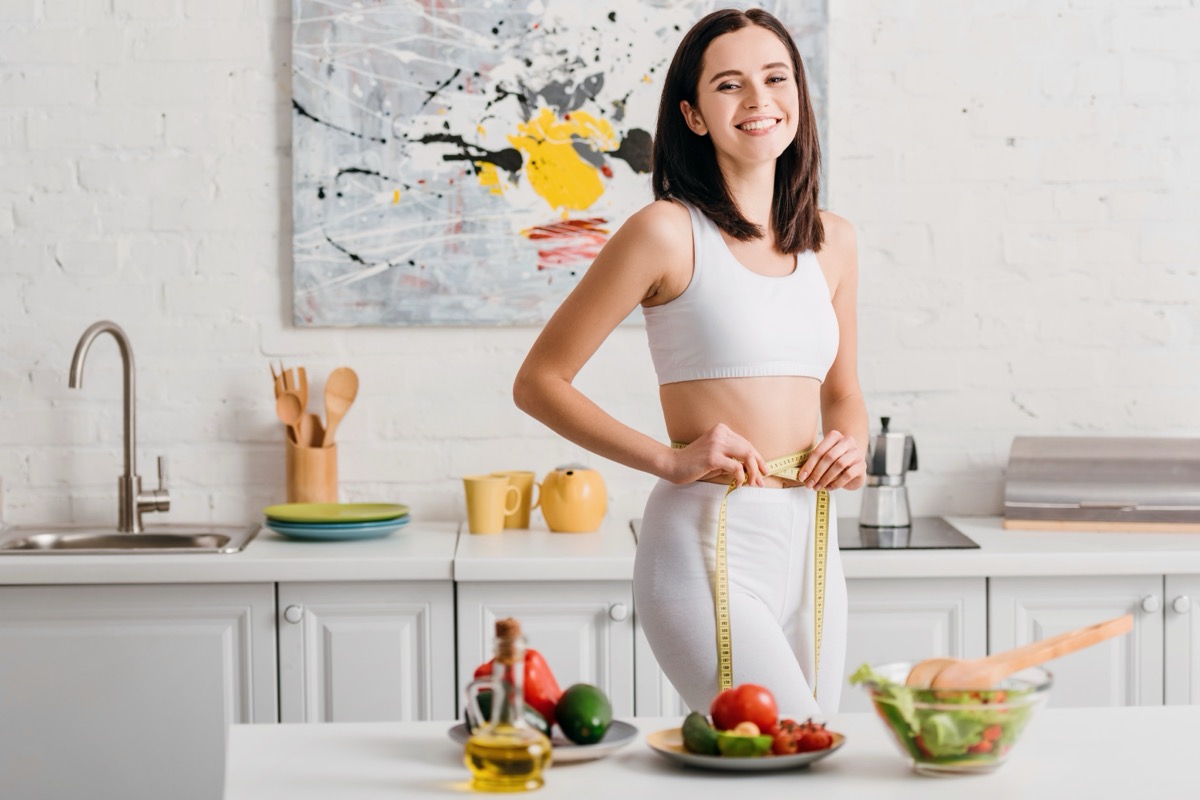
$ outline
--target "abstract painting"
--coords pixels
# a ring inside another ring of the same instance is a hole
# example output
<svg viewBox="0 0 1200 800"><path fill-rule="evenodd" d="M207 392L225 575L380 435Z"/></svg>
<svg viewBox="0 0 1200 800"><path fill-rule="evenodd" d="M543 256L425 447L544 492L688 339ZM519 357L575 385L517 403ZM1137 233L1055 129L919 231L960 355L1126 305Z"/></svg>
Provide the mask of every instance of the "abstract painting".
<svg viewBox="0 0 1200 800"><path fill-rule="evenodd" d="M692 0L293 0L293 319L299 326L536 325L544 324L621 222L652 199L649 181L651 143L663 79L678 42L696 19L729 3ZM784 21L801 49L823 139L825 115L827 0L769 0L758 4Z"/></svg>

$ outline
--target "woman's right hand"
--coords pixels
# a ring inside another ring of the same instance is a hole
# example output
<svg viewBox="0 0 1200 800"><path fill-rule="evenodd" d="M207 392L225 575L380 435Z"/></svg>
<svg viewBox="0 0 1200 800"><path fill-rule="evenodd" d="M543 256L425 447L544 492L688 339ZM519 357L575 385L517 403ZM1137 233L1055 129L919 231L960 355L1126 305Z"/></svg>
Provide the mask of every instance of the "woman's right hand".
<svg viewBox="0 0 1200 800"><path fill-rule="evenodd" d="M720 477L729 482L761 487L766 470L765 460L750 443L723 423L718 423L702 436L683 448L673 449L665 478L675 484L681 484Z"/></svg>

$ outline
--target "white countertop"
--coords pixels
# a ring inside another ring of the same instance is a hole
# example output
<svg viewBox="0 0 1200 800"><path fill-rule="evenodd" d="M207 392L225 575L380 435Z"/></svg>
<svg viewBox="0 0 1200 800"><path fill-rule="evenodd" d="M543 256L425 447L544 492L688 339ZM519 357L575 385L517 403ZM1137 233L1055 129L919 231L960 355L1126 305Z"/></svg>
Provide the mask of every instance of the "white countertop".
<svg viewBox="0 0 1200 800"><path fill-rule="evenodd" d="M635 743L603 760L550 767L544 787L532 795L539 798L682 797L723 800L750 789L756 797L820 796L824 800L847 798L1012 800L1016 798L1191 798L1198 794L1192 769L1195 732L1200 725L1200 705L1042 710L1030 723L1007 763L991 774L934 778L914 774L874 714L847 714L831 716L828 727L848 736L843 749L803 770L751 774L702 771L678 766L649 749L643 734L680 725L680 718L633 718L641 735ZM462 761L462 746L447 738L448 722L232 725L227 745L225 800L366 800L370 798L441 798L470 794L468 772Z"/></svg>
<svg viewBox="0 0 1200 800"><path fill-rule="evenodd" d="M110 555L0 555L0 585L419 580L495 581L632 580L636 542L628 521L610 519L595 533L551 533L543 527L482 535L468 533L458 521L417 521L386 538L353 542L307 542L290 540L263 529L241 554ZM1002 529L1000 517L954 517L948 521L980 545L979 549L941 550L852 550L841 554L848 579L960 577L1200 574L1200 533L1134 533L1019 531Z"/></svg>
<svg viewBox="0 0 1200 800"><path fill-rule="evenodd" d="M0 555L0 585L63 584L198 583L234 582L415 580L452 580L458 526L457 522L427 522L417 520L388 537L361 541L327 542L289 540L267 529L262 529L242 552L226 554L49 555L45 554Z"/></svg>
<svg viewBox="0 0 1200 800"><path fill-rule="evenodd" d="M455 580L460 582L483 581L632 580L636 548L635 540L628 522L608 517L596 533L553 533L544 527L527 530L506 530L498 534L470 534L463 524L455 560Z"/></svg>
<svg viewBox="0 0 1200 800"><path fill-rule="evenodd" d="M1001 517L952 517L947 519L956 528L980 545L979 549L943 550L867 550L845 551L841 555L847 578L1053 576L1167 574L1200 574L1200 533L1186 533L1021 531L1003 529Z"/></svg>

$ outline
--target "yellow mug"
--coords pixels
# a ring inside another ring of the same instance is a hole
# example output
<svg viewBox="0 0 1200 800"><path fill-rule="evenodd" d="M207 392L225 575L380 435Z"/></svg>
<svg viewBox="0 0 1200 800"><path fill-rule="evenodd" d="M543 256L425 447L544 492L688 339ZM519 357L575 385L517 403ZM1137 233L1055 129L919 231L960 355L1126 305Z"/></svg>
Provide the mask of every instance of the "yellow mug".
<svg viewBox="0 0 1200 800"><path fill-rule="evenodd" d="M533 504L532 499L536 475L533 471L510 470L493 472L492 475L507 478L510 484L518 489L520 493L520 501L517 510L505 516L504 529L528 529L530 524L530 512Z"/></svg>
<svg viewBox="0 0 1200 800"><path fill-rule="evenodd" d="M469 531L473 533L496 533L503 530L506 515L516 513L520 503L520 490L515 486L511 485L507 477L491 475L463 476Z"/></svg>

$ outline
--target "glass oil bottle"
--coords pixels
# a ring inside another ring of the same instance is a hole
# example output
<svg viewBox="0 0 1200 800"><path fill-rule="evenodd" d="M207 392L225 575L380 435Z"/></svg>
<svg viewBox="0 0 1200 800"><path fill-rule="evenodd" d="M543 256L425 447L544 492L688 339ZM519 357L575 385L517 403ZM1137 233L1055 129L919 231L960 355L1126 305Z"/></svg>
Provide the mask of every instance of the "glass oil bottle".
<svg viewBox="0 0 1200 800"><path fill-rule="evenodd" d="M518 620L510 618L496 621L495 657L492 675L472 682L467 689L468 712L480 721L465 746L464 761L473 774L472 789L489 792L517 792L540 788L544 782L542 773L550 765L551 745L545 734L525 722L523 682L525 647ZM477 697L481 690L492 690L491 718L483 721Z"/></svg>

